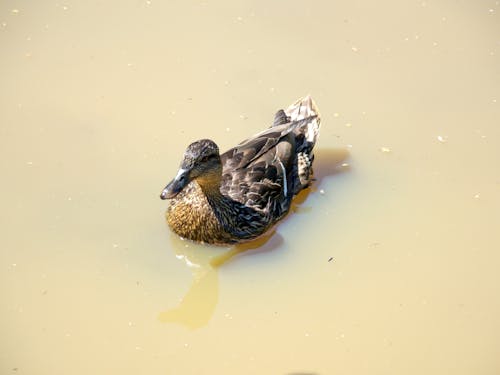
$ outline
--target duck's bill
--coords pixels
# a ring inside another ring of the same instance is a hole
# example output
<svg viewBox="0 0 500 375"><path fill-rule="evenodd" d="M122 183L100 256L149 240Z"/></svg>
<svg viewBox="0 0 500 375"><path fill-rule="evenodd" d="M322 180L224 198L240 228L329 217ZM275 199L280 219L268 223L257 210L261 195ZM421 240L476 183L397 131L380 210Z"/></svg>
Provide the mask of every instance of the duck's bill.
<svg viewBox="0 0 500 375"><path fill-rule="evenodd" d="M178 174L163 190L160 195L161 200L171 199L178 195L187 184L188 182L188 171L181 169Z"/></svg>

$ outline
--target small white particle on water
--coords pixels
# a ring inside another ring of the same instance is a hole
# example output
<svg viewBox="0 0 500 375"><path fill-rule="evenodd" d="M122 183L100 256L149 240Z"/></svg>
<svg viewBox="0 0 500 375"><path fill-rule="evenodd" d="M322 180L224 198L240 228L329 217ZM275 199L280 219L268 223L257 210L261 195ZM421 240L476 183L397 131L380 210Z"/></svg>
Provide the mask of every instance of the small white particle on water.
<svg viewBox="0 0 500 375"><path fill-rule="evenodd" d="M187 266L193 268L199 268L202 267L198 264L192 262L188 259L186 258L184 259L185 261Z"/></svg>
<svg viewBox="0 0 500 375"><path fill-rule="evenodd" d="M133 322L129 321L128 324L129 327L132 327L134 325Z"/></svg>
<svg viewBox="0 0 500 375"><path fill-rule="evenodd" d="M438 141L442 143L445 143L447 141L447 137L439 135L438 134L437 139Z"/></svg>
<svg viewBox="0 0 500 375"><path fill-rule="evenodd" d="M345 126L349 128L353 125L350 123L346 123Z"/></svg>
<svg viewBox="0 0 500 375"><path fill-rule="evenodd" d="M142 347L138 346L136 346L135 349L138 350L142 350Z"/></svg>
<svg viewBox="0 0 500 375"><path fill-rule="evenodd" d="M72 200L72 197L68 197L67 200L70 201Z"/></svg>
<svg viewBox="0 0 500 375"><path fill-rule="evenodd" d="M67 6L63 6L62 9L66 11L67 9L68 11L68 7Z"/></svg>
<svg viewBox="0 0 500 375"><path fill-rule="evenodd" d="M19 12L19 10L17 9L12 9L11 12L13 14L18 14Z"/></svg>
<svg viewBox="0 0 500 375"><path fill-rule="evenodd" d="M113 248L118 248L118 244L114 243L112 245Z"/></svg>
<svg viewBox="0 0 500 375"><path fill-rule="evenodd" d="M227 131L225 132L227 132L231 131L230 130L229 126L228 128L227 126L225 130Z"/></svg>
<svg viewBox="0 0 500 375"><path fill-rule="evenodd" d="M32 164L33 166L33 162L31 161L27 161L26 164L31 166Z"/></svg>
<svg viewBox="0 0 500 375"><path fill-rule="evenodd" d="M433 46L437 46L439 44L437 42L433 42Z"/></svg>
<svg viewBox="0 0 500 375"><path fill-rule="evenodd" d="M275 88L273 87L272 87L268 90L271 90L269 91L274 93L275 92Z"/></svg>
<svg viewBox="0 0 500 375"><path fill-rule="evenodd" d="M322 195L326 194L324 193L326 192L322 189L318 192Z"/></svg>
<svg viewBox="0 0 500 375"><path fill-rule="evenodd" d="M339 113L335 113L332 115L336 118L339 117Z"/></svg>
<svg viewBox="0 0 500 375"><path fill-rule="evenodd" d="M492 99L493 104L494 103L497 103L497 99Z"/></svg>
<svg viewBox="0 0 500 375"><path fill-rule="evenodd" d="M391 149L387 147L381 147L380 150L381 152L386 153L390 153L391 151Z"/></svg>
<svg viewBox="0 0 500 375"><path fill-rule="evenodd" d="M493 13L494 11L495 10L490 8L488 11L490 12L488 13Z"/></svg>
<svg viewBox="0 0 500 375"><path fill-rule="evenodd" d="M349 163L343 163L342 162L341 167L345 167L344 168L349 166Z"/></svg>
<svg viewBox="0 0 500 375"><path fill-rule="evenodd" d="M474 195L475 200L476 199L480 198L480 193L478 193Z"/></svg>
<svg viewBox="0 0 500 375"><path fill-rule="evenodd" d="M184 346L185 347L187 348L189 345L188 343L185 343Z"/></svg>
<svg viewBox="0 0 500 375"><path fill-rule="evenodd" d="M353 147L352 144L347 144L346 147L348 148L352 148Z"/></svg>
<svg viewBox="0 0 500 375"><path fill-rule="evenodd" d="M247 119L247 116L243 114L241 114L239 115L240 119L244 119L243 120Z"/></svg>
<svg viewBox="0 0 500 375"><path fill-rule="evenodd" d="M311 335L309 333L305 333L305 337L309 337Z"/></svg>
<svg viewBox="0 0 500 375"><path fill-rule="evenodd" d="M243 20L243 17L239 16L235 19L240 22Z"/></svg>
<svg viewBox="0 0 500 375"><path fill-rule="evenodd" d="M354 46L352 46L351 49L353 52L358 52L358 48Z"/></svg>

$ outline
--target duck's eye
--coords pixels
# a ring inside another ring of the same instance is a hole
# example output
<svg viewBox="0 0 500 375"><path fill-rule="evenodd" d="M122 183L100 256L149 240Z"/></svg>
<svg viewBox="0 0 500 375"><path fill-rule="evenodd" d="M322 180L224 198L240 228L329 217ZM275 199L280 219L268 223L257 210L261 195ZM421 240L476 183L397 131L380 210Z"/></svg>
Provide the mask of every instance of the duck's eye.
<svg viewBox="0 0 500 375"><path fill-rule="evenodd" d="M211 156L209 155L205 156L199 161L202 162L207 162L209 160Z"/></svg>

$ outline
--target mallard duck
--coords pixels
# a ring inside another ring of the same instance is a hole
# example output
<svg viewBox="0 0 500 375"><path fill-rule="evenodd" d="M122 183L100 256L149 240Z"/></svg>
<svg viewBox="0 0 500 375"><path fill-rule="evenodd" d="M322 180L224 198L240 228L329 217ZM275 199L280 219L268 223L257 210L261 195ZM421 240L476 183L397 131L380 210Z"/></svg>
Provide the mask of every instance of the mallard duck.
<svg viewBox="0 0 500 375"><path fill-rule="evenodd" d="M170 199L170 204L167 210L167 221L172 230L180 236L194 241L219 245L230 244L251 240L263 234L288 213L293 196L311 184L312 178L313 149L319 132L320 118L316 105L308 96L297 101L285 110L279 110L276 114L272 126L242 142L221 155L218 146L212 140L202 139L190 144L185 152L176 177L164 188L160 195L161 199Z"/></svg>

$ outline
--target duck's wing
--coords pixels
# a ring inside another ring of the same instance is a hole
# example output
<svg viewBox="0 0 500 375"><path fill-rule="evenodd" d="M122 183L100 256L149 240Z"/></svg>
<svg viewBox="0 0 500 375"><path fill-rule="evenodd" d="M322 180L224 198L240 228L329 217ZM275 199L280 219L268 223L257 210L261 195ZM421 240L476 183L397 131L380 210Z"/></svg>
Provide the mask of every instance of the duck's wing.
<svg viewBox="0 0 500 375"><path fill-rule="evenodd" d="M277 202L290 200L293 195L291 183L289 176L292 170L294 145L290 124L284 124L279 126L275 126L245 141L221 155L223 170L221 189L222 193L243 204L257 209L273 211L273 215L280 211L281 207L271 207Z"/></svg>
<svg viewBox="0 0 500 375"><path fill-rule="evenodd" d="M304 152L306 146L312 149L319 129L319 114L315 105L309 96L296 102L285 110L281 110L276 113L272 126L248 139L221 155L223 170L221 189L222 193L248 206L268 211L275 217L287 212L291 199L296 191L297 177L297 154Z"/></svg>

